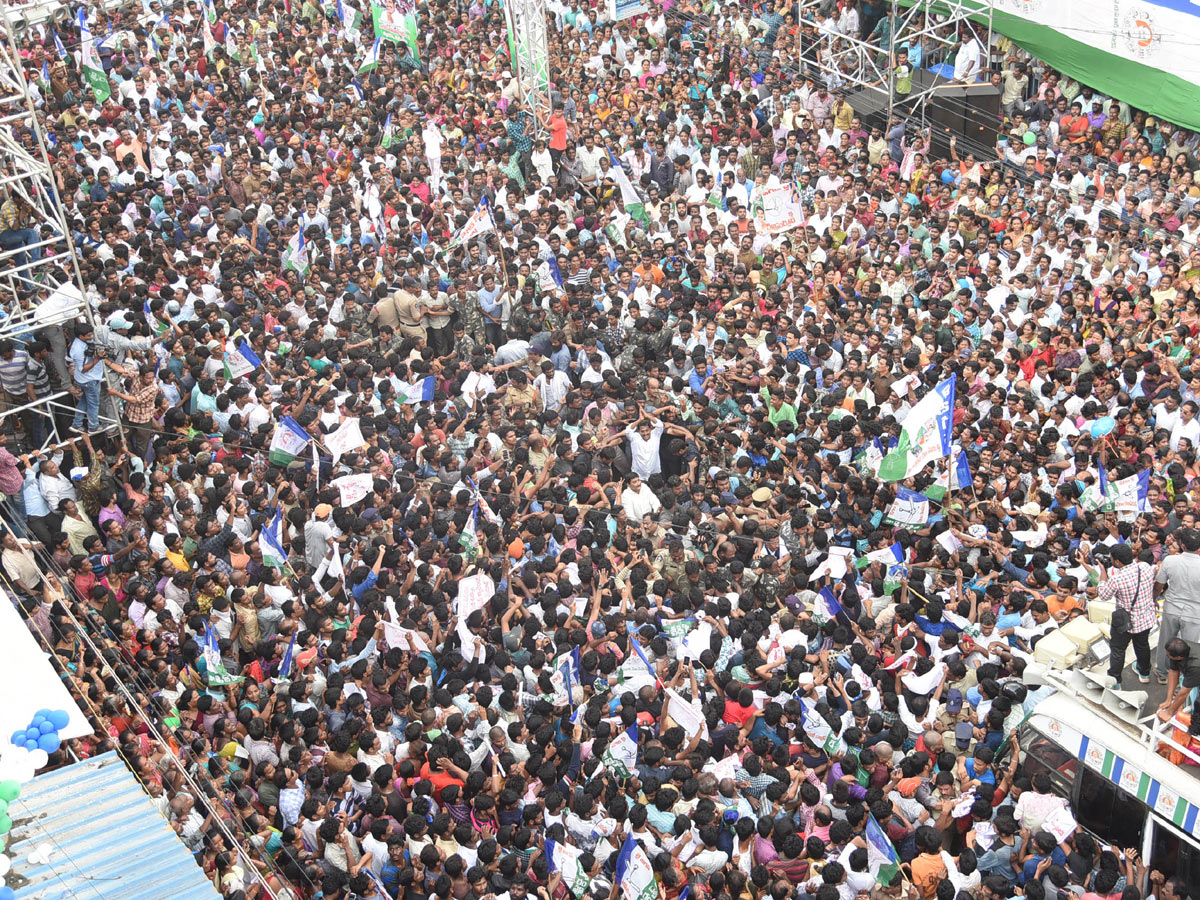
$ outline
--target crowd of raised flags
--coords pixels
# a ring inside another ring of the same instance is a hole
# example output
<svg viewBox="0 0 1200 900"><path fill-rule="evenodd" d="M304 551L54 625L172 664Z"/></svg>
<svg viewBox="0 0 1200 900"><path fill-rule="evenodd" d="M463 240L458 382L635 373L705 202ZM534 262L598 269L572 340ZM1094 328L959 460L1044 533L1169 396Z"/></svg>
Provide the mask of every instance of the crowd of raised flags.
<svg viewBox="0 0 1200 900"><path fill-rule="evenodd" d="M1049 126L1009 142L1014 159L932 163L913 134L893 146L836 104L826 138L803 117L826 101L782 65L800 44L772 5L714 7L710 30L685 5L668 16L653 7L617 38L573 8L553 9L553 97L563 102L567 149L535 139L562 134L557 117L522 135L520 93L505 75L504 5L342 1L158 6L151 0L125 24L91 5L26 40L55 148L83 272L125 396L146 376L157 386L151 421L125 413L127 450L95 436L105 459L59 460L74 498L47 467L21 482L16 524L47 546L32 553L70 592L66 602L111 654L78 654L89 686L109 683L109 658L137 665L145 716L209 775L195 809L225 809L262 871L238 873L166 778L173 823L227 899L510 900L521 883L541 900L962 900L1036 896L1033 843L1005 858L986 827L1013 818L1026 775L1005 751L1040 695L1021 676L1042 639L1087 610L1089 588L1107 591L1113 547L1124 543L1149 565L1180 555L1192 533L1199 433L1167 401L1200 398L1190 367L1200 258L1178 241L1125 262L1115 250L1100 262L1003 249L1010 223L986 212L997 191L1033 191L1017 177L1045 141L1060 158L1089 154ZM1045 180L1068 193L1022 233L1049 252L1052 230L1090 250L1104 246L1077 182L1049 161ZM1095 900L1102 861L1066 831L1073 890ZM1127 187L1119 205L1175 218L1194 245L1191 188L1171 211ZM114 743L139 767L124 715L72 750L82 756ZM128 84L154 62L187 71L151 100ZM781 189L797 227L765 232L764 195ZM118 175L145 131L150 179ZM1149 876L1130 869L1125 900L1149 895ZM1151 158L1172 145L1141 119ZM1112 180L1079 172L1102 203ZM1144 332L1123 337L1104 303ZM100 103L102 123L78 113L85 97ZM17 591L34 628L42 607ZM63 62L73 93L56 97ZM1075 577L1069 604L1054 591Z"/></svg>

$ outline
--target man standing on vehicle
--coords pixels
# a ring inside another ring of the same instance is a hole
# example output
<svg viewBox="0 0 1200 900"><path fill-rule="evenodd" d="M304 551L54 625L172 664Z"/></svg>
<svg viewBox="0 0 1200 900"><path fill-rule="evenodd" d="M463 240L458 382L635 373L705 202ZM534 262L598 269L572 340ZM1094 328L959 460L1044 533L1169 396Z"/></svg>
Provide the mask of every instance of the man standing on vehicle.
<svg viewBox="0 0 1200 900"><path fill-rule="evenodd" d="M1119 682L1125 665L1125 656L1129 643L1133 644L1136 662L1135 669L1140 683L1148 683L1150 679L1151 658L1148 635L1155 624L1155 609L1153 596L1155 572L1153 566L1140 560L1135 560L1132 549L1128 544L1118 544L1112 547L1111 555L1115 570L1103 570L1100 600L1116 602L1111 627L1111 648L1108 674Z"/></svg>
<svg viewBox="0 0 1200 900"><path fill-rule="evenodd" d="M1156 578L1156 593L1163 596L1162 613L1156 657L1156 672L1159 683L1166 684L1168 671L1166 645L1176 638L1192 643L1200 643L1200 552L1200 533L1194 529L1182 529L1175 533L1182 551L1165 557L1160 565Z"/></svg>

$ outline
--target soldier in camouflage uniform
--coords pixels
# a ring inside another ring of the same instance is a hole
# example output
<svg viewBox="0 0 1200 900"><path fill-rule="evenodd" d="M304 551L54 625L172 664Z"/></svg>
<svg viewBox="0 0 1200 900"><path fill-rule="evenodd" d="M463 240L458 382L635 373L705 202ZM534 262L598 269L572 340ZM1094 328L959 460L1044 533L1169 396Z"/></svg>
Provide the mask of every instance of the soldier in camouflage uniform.
<svg viewBox="0 0 1200 900"><path fill-rule="evenodd" d="M457 320L462 323L466 335L470 336L476 346L483 346L486 342L486 335L484 327L484 318L479 304L477 292L470 290L470 282L464 278L459 278L456 283L448 302L451 310L457 314Z"/></svg>
<svg viewBox="0 0 1200 900"><path fill-rule="evenodd" d="M471 335L466 332L464 323L456 316L453 322L452 328L454 343L453 355L459 360L469 360L474 354L479 345Z"/></svg>
<svg viewBox="0 0 1200 900"><path fill-rule="evenodd" d="M549 310L545 313L544 329L551 332L560 331L566 323L567 319L566 304L564 298L556 295L551 295L549 303Z"/></svg>
<svg viewBox="0 0 1200 900"><path fill-rule="evenodd" d="M357 302L355 295L351 293L346 293L343 300L344 319L343 323L349 332L351 344L371 340L373 336L373 331L369 320L370 308Z"/></svg>

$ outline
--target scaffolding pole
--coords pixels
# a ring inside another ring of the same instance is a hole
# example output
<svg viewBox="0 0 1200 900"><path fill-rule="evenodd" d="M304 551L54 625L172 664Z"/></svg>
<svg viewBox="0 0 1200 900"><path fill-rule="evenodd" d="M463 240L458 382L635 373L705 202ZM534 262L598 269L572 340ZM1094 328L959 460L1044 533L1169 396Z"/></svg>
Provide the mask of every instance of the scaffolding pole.
<svg viewBox="0 0 1200 900"><path fill-rule="evenodd" d="M522 102L537 121L533 137L547 137L551 111L547 20L548 12L545 0L504 0L503 7L513 59L514 75L520 91Z"/></svg>
<svg viewBox="0 0 1200 900"><path fill-rule="evenodd" d="M43 23L65 5L40 3L22 5L0 4L0 162L0 203L11 199L22 208L21 235L0 231L0 337L23 345L35 330L45 337L51 348L50 362L65 386L70 384L65 358L67 348L63 326L82 318L95 327L71 233L50 162L40 118L24 70L17 35L31 25ZM63 396L60 392L0 414L0 424L7 427L29 415L47 416L51 425L44 445L60 442L52 409ZM124 432L119 417L108 412L102 396L102 426L115 427L124 440Z"/></svg>
<svg viewBox="0 0 1200 900"><path fill-rule="evenodd" d="M983 51L982 70L989 65L993 32L994 0L916 0L904 3L888 2L889 40L886 46L871 36L843 34L836 30L837 21L829 12L831 4L826 0L803 0L800 6L800 40L811 42L817 71L825 82L851 91L866 90L886 92L889 122L895 110L895 53L904 46L920 48L922 68L947 61L948 54L959 42L961 30L965 27L977 39ZM911 112L922 108L929 97L948 82L921 85L914 79L912 92L903 99Z"/></svg>

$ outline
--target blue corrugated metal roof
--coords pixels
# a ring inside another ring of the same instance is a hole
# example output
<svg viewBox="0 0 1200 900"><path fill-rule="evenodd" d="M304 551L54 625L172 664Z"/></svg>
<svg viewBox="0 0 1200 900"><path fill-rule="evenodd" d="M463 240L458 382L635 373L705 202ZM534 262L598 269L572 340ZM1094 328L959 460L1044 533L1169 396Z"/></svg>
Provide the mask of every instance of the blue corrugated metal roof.
<svg viewBox="0 0 1200 900"><path fill-rule="evenodd" d="M24 900L204 900L219 900L220 895L116 752L111 752L37 777L22 786L21 797L8 807L14 826L5 839L13 868L4 880ZM46 842L54 849L49 864L31 864L29 855Z"/></svg>

